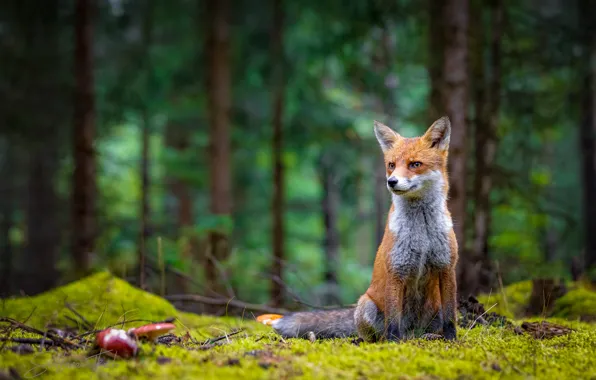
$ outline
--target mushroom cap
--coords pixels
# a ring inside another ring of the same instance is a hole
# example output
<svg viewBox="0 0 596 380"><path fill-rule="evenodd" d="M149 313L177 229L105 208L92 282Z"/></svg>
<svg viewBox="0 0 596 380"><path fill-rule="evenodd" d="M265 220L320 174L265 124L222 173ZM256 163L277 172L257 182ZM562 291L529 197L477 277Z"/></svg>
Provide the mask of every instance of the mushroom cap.
<svg viewBox="0 0 596 380"><path fill-rule="evenodd" d="M168 333L177 327L172 323L155 323L151 324L144 325L130 330L129 331L133 334L138 337L145 337L151 340L155 340L158 336L164 335Z"/></svg>
<svg viewBox="0 0 596 380"><path fill-rule="evenodd" d="M283 315L275 314L265 314L261 315L256 318L257 322L259 322L263 324L271 326L273 322L279 319L283 318Z"/></svg>
<svg viewBox="0 0 596 380"><path fill-rule="evenodd" d="M96 337L97 345L103 350L107 351L113 355L125 358L129 358L136 355L138 348L136 343L124 330L108 328L98 333Z"/></svg>

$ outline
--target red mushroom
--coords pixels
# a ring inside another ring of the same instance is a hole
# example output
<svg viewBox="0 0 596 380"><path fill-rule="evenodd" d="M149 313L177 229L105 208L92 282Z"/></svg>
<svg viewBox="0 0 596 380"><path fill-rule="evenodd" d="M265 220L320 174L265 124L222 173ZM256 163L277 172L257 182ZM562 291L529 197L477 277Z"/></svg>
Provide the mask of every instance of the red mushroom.
<svg viewBox="0 0 596 380"><path fill-rule="evenodd" d="M129 335L124 330L108 328L108 329L102 331L97 334L96 339L97 344L101 349L114 356L118 356L124 358L129 358L137 354L137 345L133 338Z"/></svg>
<svg viewBox="0 0 596 380"><path fill-rule="evenodd" d="M144 337L152 341L156 340L160 336L164 335L168 333L176 327L173 323L156 323L145 325L135 328L129 330L129 332L140 338L140 337Z"/></svg>

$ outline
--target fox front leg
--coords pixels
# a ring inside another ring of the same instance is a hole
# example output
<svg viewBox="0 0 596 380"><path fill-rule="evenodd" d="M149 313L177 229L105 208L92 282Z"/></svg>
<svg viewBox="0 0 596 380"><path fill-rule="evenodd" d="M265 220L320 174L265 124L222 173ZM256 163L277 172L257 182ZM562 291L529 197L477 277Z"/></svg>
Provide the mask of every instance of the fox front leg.
<svg viewBox="0 0 596 380"><path fill-rule="evenodd" d="M441 272L440 277L440 286L442 306L443 314L444 318L443 323L443 334L446 340L456 340L456 315L457 311L456 304L456 291L457 287L456 282L456 275L455 266L454 266Z"/></svg>
<svg viewBox="0 0 596 380"><path fill-rule="evenodd" d="M398 278L394 277L387 280L385 295L386 316L385 323L385 339L388 341L399 341L405 339L405 332L403 320L404 283Z"/></svg>

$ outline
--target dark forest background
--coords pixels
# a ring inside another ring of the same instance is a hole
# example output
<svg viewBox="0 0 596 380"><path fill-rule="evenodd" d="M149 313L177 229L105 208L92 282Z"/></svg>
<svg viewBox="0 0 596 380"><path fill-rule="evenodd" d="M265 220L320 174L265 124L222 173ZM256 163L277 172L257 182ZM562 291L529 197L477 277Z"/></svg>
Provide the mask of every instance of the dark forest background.
<svg viewBox="0 0 596 380"><path fill-rule="evenodd" d="M425 0L316 1L310 0L135 0L5 0L0 3L0 291L2 295L35 294L104 268L158 294L197 294L213 299L234 297L252 303L325 305L354 302L367 286L389 206L381 154L373 133L373 120L381 121L408 137L419 135L437 118L445 114L452 118L450 205L460 246L459 283L461 293L487 292L512 282L540 277L575 279L583 275L596 280L596 2L589 0Z"/></svg>

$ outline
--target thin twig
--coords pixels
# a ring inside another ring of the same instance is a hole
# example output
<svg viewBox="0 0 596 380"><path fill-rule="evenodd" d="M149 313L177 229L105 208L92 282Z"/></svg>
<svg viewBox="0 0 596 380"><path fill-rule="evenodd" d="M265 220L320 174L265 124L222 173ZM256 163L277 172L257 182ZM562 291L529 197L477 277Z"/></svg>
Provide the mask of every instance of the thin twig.
<svg viewBox="0 0 596 380"><path fill-rule="evenodd" d="M210 344L213 344L217 342L228 338L234 335L238 334L245 330L243 328L236 330L218 337L208 339L200 344L203 346Z"/></svg>
<svg viewBox="0 0 596 380"><path fill-rule="evenodd" d="M279 314L284 314L288 312L287 310L279 308L275 308L264 305L252 304L237 300L230 300L222 298L213 298L199 295L181 294L179 295L171 295L164 297L170 301L175 301L192 302L211 305L227 306L227 305L243 309L247 309L266 313Z"/></svg>
<svg viewBox="0 0 596 380"><path fill-rule="evenodd" d="M0 341L17 343L22 344L38 344L42 346L45 345L52 346L54 345L54 341L46 338L39 339L31 338L10 338L0 337Z"/></svg>
<svg viewBox="0 0 596 380"><path fill-rule="evenodd" d="M46 335L56 343L64 348L74 347L79 348L81 347L77 344L47 331L45 332L26 325L11 318L5 317L0 317L0 322L5 322L9 323L13 326L22 330L42 336L46 336Z"/></svg>
<svg viewBox="0 0 596 380"><path fill-rule="evenodd" d="M65 306L79 318L83 322L83 326L87 329L91 329L93 326L93 324L91 323L81 314L70 304L67 302L65 302Z"/></svg>

